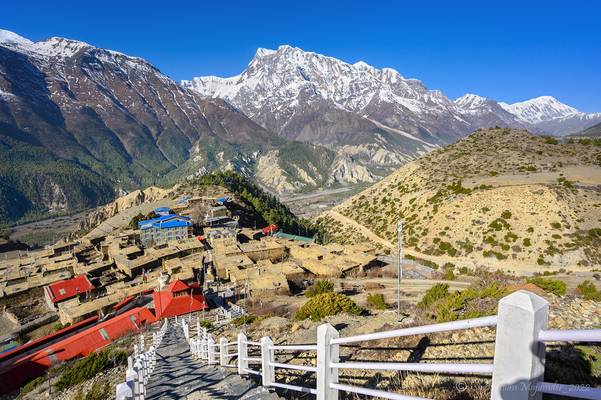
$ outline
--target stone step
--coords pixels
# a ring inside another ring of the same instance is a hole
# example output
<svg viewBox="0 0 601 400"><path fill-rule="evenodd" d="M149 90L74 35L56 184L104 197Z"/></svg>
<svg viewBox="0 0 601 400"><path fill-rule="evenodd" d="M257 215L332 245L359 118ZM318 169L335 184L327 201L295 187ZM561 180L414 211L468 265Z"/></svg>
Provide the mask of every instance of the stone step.
<svg viewBox="0 0 601 400"><path fill-rule="evenodd" d="M280 400L279 396L260 386L253 380L239 376L236 369L205 365L198 360L193 360L182 330L178 326L170 325L157 352L156 367L151 376L147 388L146 400L155 400L167 398L172 399L202 400L207 399L224 399L231 400L235 399L252 400Z"/></svg>

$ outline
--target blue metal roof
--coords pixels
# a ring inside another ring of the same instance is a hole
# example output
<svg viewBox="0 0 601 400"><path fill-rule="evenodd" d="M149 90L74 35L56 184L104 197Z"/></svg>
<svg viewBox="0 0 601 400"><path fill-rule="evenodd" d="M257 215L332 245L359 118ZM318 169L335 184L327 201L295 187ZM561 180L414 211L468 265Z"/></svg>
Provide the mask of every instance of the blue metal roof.
<svg viewBox="0 0 601 400"><path fill-rule="evenodd" d="M187 226L192 226L192 221L191 223L190 217L180 216L172 214L160 216L152 219L138 222L138 227L142 230L152 228L161 228L159 229Z"/></svg>

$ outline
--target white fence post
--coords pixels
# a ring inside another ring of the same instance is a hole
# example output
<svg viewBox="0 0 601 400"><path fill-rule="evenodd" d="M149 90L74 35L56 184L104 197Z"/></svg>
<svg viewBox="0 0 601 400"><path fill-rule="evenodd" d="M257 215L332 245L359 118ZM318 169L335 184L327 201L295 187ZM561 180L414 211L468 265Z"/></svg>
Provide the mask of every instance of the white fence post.
<svg viewBox="0 0 601 400"><path fill-rule="evenodd" d="M208 362L207 360L208 365L211 365L215 363L215 352L214 354L215 343L211 335L209 335L207 342L208 358Z"/></svg>
<svg viewBox="0 0 601 400"><path fill-rule="evenodd" d="M247 353L247 343L246 345L247 338L244 333L239 333L237 337L238 363L238 375L247 375L246 369L248 369L248 361L246 360L248 356Z"/></svg>
<svg viewBox="0 0 601 400"><path fill-rule="evenodd" d="M132 398L136 399L138 398L140 394L140 390L139 375L137 370L132 367L131 369L126 370L126 383L131 386L132 390Z"/></svg>
<svg viewBox="0 0 601 400"><path fill-rule="evenodd" d="M129 400L134 399L134 395L133 390L131 386L128 382L124 382L119 384L116 386L116 400Z"/></svg>
<svg viewBox="0 0 601 400"><path fill-rule="evenodd" d="M331 340L339 337L338 331L331 325L327 323L320 325L317 329L317 371L316 375L317 387L317 392L316 396L317 400L331 400L338 399L338 390L330 387L331 383L338 383L338 370L330 367L330 363L337 363L339 360L339 345L330 343Z"/></svg>
<svg viewBox="0 0 601 400"><path fill-rule="evenodd" d="M141 359L137 359L134 364L134 371L137 371L138 375L138 386L137 395L139 399L144 399L145 389L144 378L145 380L143 366L140 360Z"/></svg>
<svg viewBox="0 0 601 400"><path fill-rule="evenodd" d="M542 394L534 389L535 382L544 380L545 344L538 341L539 332L546 328L548 316L548 303L545 299L527 291L520 290L509 295L500 300L498 306L498 317L491 394L491 400L538 400L542 399Z"/></svg>
<svg viewBox="0 0 601 400"><path fill-rule="evenodd" d="M223 368L224 367L229 363L229 358L227 355L227 339L223 337L219 339L220 357L220 364Z"/></svg>
<svg viewBox="0 0 601 400"><path fill-rule="evenodd" d="M262 337L260 342L261 344L262 376L262 384L265 388L271 386L271 383L275 381L275 368L269 364L274 363L274 350L269 348L273 345L273 340L269 337Z"/></svg>

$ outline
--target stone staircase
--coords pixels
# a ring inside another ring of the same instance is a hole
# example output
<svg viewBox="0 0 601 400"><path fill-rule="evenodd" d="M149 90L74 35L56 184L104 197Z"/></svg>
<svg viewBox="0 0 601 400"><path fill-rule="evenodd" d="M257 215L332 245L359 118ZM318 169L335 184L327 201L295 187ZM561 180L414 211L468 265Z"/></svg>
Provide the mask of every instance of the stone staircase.
<svg viewBox="0 0 601 400"><path fill-rule="evenodd" d="M191 400L214 399L277 400L281 398L249 379L240 377L233 368L228 370L223 368L205 365L199 361L193 359L183 332L179 326L170 325L156 354L156 366L146 387L146 399L154 400L163 399L187 399Z"/></svg>

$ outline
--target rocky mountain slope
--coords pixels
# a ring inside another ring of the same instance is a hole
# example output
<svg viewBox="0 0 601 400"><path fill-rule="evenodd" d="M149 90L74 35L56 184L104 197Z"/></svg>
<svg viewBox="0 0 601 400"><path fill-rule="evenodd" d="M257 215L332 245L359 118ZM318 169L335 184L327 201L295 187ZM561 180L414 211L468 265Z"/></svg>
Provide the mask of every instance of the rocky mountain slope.
<svg viewBox="0 0 601 400"><path fill-rule="evenodd" d="M250 120L236 108L219 99L206 99L174 82L145 60L69 39L57 38L34 42L10 32L0 30L0 143L2 147L0 180L1 222L31 218L48 213L61 213L92 206L109 201L115 194L156 183L167 183L216 168L232 168L252 176L258 159L288 142ZM350 182L363 173L361 167L355 172L355 161L349 156L342 155L342 163L350 167ZM341 169L332 159L332 165L321 165L321 174L332 175ZM311 186L310 178L291 183L296 188ZM347 182L346 176L338 176L341 183ZM307 170L304 174L311 178L313 171ZM283 169L276 159L274 168Z"/></svg>
<svg viewBox="0 0 601 400"><path fill-rule="evenodd" d="M573 136L597 137L601 137L601 123L599 123L580 132L579 132Z"/></svg>
<svg viewBox="0 0 601 400"><path fill-rule="evenodd" d="M601 113L587 114L562 104L550 96L546 96L510 105L468 93L453 102L438 90L429 90L418 80L405 78L391 68L377 69L363 62L352 64L290 46L280 46L277 50L259 49L245 70L239 75L227 79L211 76L194 78L181 83L210 98L220 98L229 101L260 125L278 133L283 137L290 137L307 142L327 145L333 148L342 148L368 160L372 151L376 150L389 156L388 161L393 162L397 156L405 160L407 154L416 155L424 148L420 140L432 145L450 143L478 128L495 126L532 129L536 133L567 134L601 121ZM373 165L382 161L374 160Z"/></svg>
<svg viewBox="0 0 601 400"><path fill-rule="evenodd" d="M552 138L535 136L525 131L505 129L488 129L477 131L456 143L435 151L408 164L373 186L319 217L318 221L327 228L329 239L347 242L369 240L392 249L396 236L396 222L401 219L404 223L404 242L408 253L444 263L448 261L481 265L508 266L512 268L577 267L601 264L601 148L593 144L571 143L562 144Z"/></svg>

